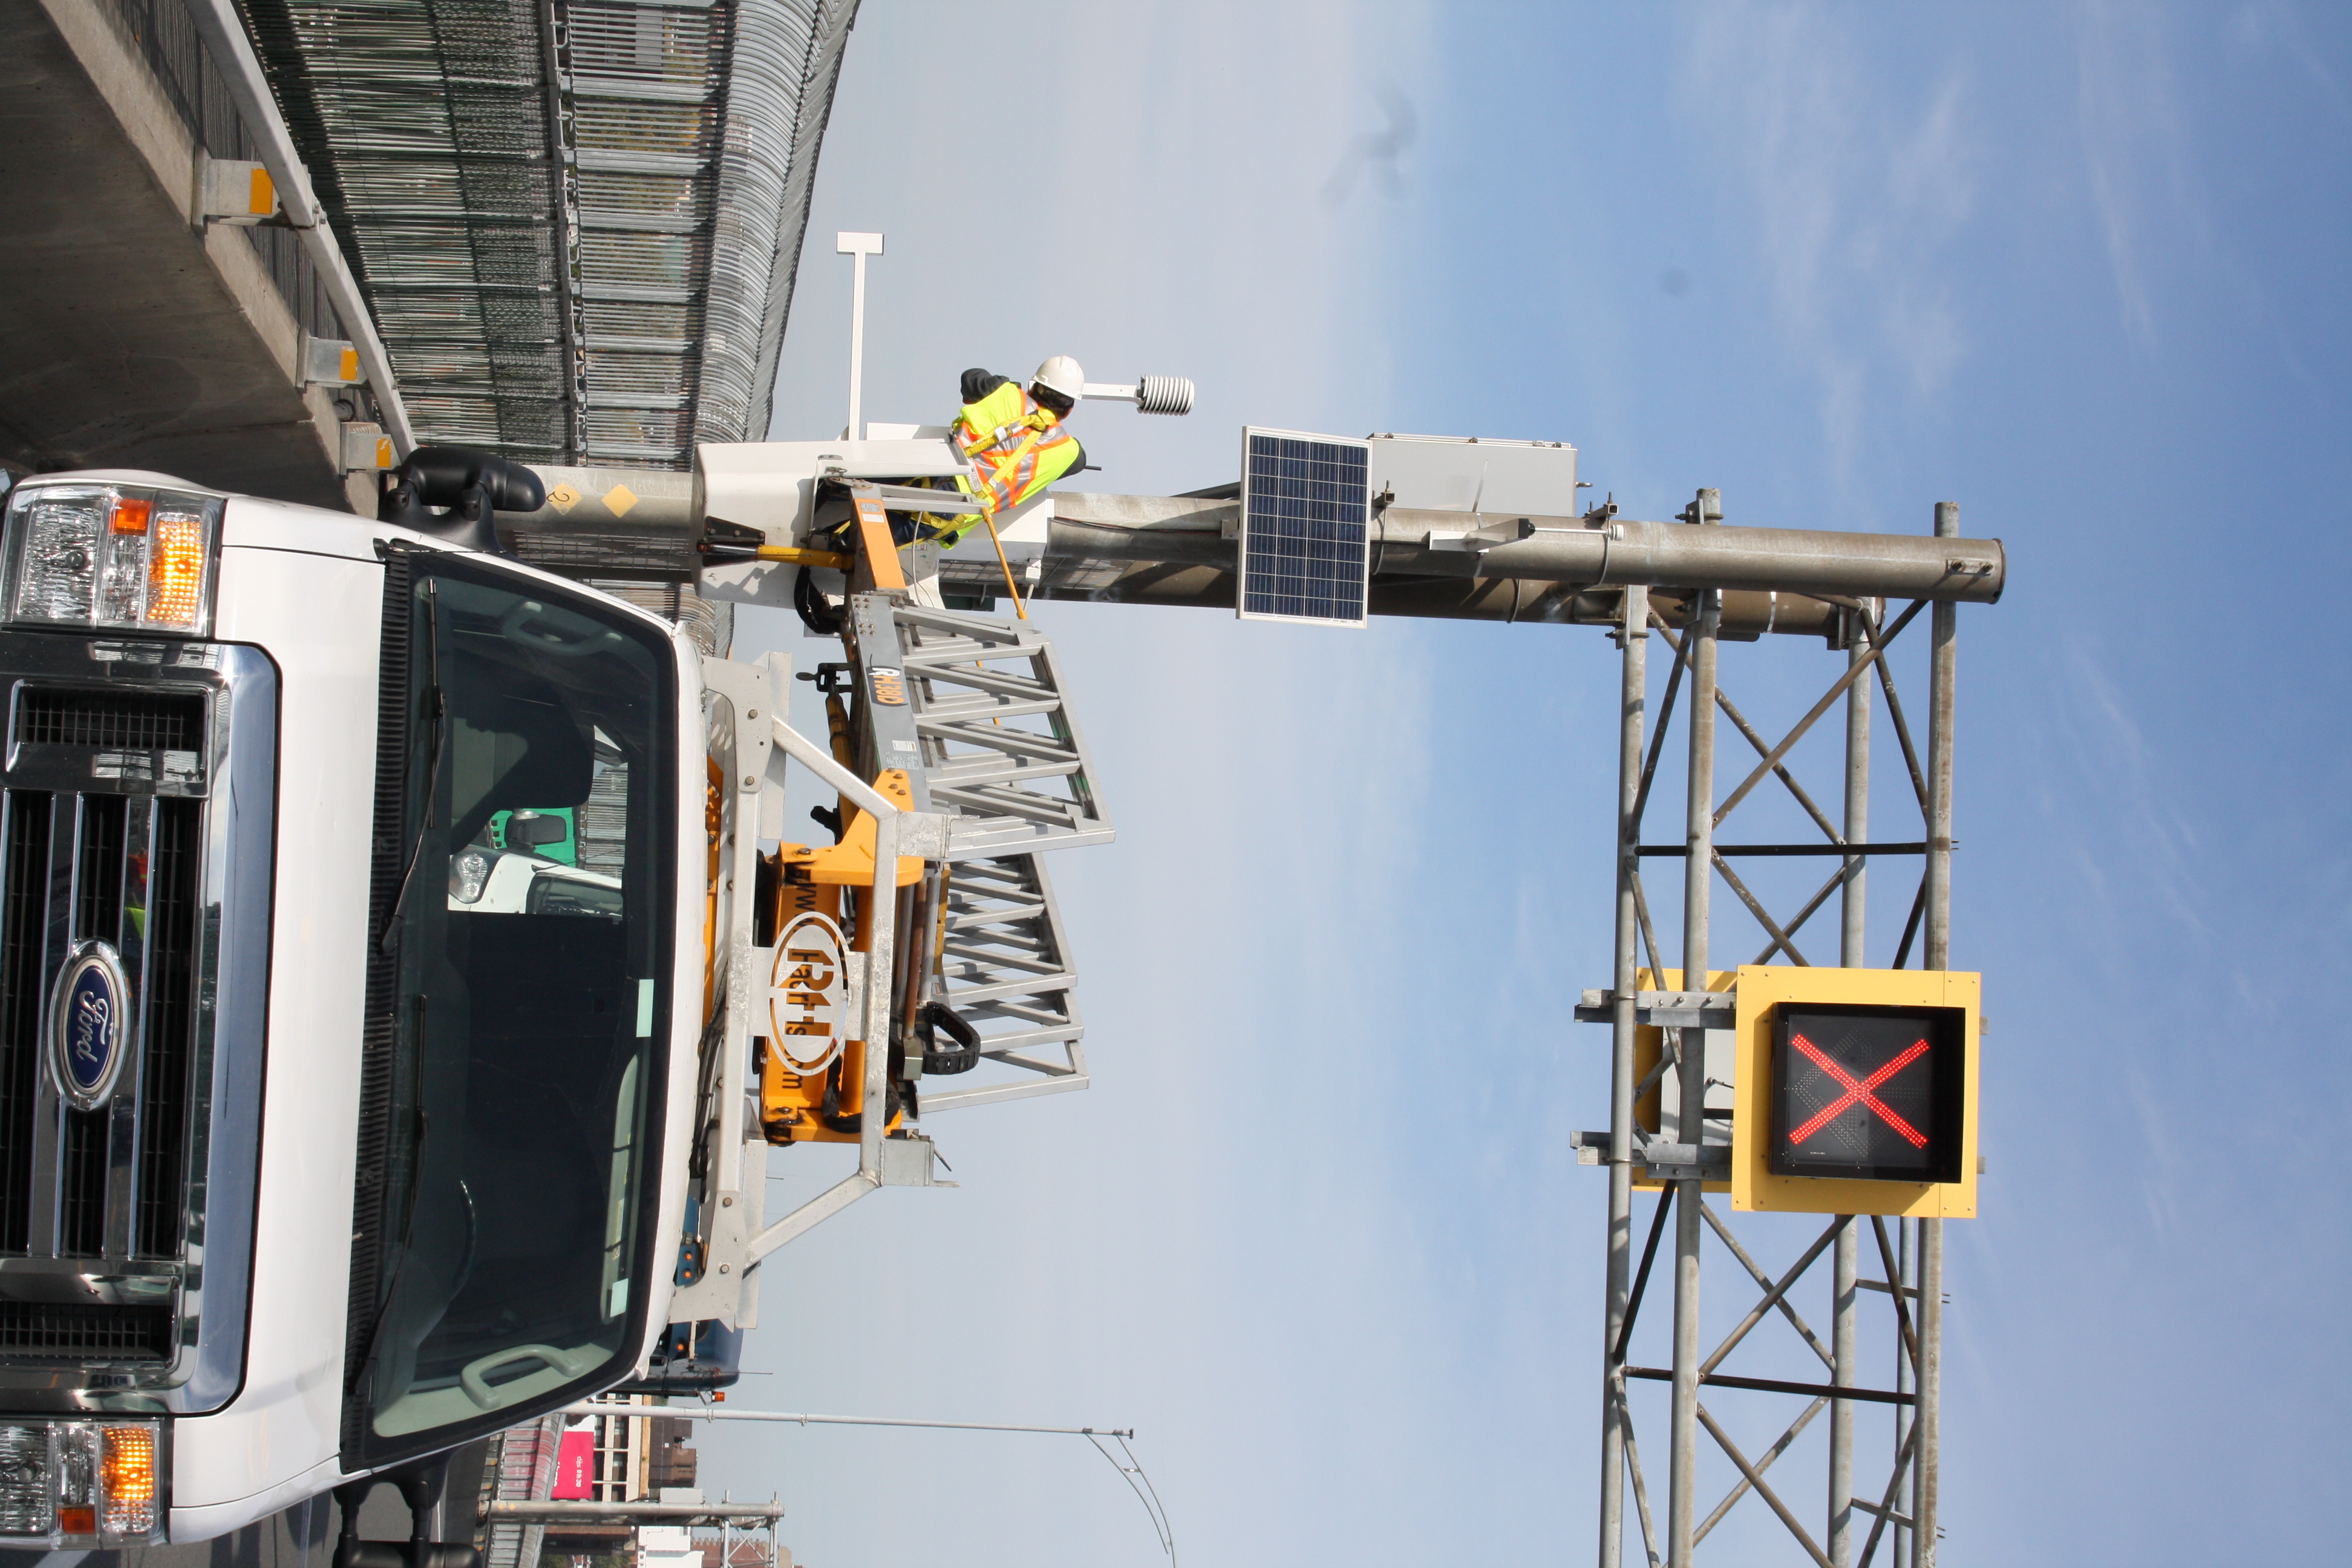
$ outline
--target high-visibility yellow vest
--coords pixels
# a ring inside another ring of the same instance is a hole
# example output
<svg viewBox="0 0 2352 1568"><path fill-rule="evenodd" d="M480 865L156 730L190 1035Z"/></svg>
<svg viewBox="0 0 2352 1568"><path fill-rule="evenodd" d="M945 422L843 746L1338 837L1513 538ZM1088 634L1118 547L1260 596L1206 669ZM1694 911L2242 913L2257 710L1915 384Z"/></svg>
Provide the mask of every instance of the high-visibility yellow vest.
<svg viewBox="0 0 2352 1568"><path fill-rule="evenodd" d="M964 493L979 500L989 519L1019 505L1063 477L1079 460L1081 447L1056 416L1038 404L1019 383L1007 380L993 391L960 409L951 436L974 469L971 478L957 479ZM950 547L980 520L976 517L956 518L940 536Z"/></svg>

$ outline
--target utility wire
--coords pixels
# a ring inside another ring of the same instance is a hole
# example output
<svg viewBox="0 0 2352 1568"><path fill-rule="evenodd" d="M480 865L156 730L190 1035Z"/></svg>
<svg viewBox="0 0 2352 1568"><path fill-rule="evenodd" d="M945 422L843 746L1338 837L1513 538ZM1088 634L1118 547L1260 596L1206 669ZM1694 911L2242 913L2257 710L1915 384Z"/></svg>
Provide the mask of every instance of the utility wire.
<svg viewBox="0 0 2352 1568"><path fill-rule="evenodd" d="M1110 1433L1129 1462L1123 1466L1108 1451L1095 1434L1087 1432L1088 1440L1120 1473L1145 1508L1172 1568L1177 1562L1172 1541L1172 1531L1156 1491L1129 1446L1126 1434Z"/></svg>
<svg viewBox="0 0 2352 1568"><path fill-rule="evenodd" d="M803 1425L835 1425L1089 1436L1098 1431L1116 1437L1132 1437L1133 1430L977 1423L799 1413L725 1410L712 1406L635 1406L583 1402L563 1407L563 1415L656 1415L697 1420L763 1422Z"/></svg>
<svg viewBox="0 0 2352 1568"><path fill-rule="evenodd" d="M698 1406L636 1406L583 1402L565 1406L562 1414L600 1415L655 1414L694 1420L761 1422L775 1424L853 1426L1084 1436L1120 1474L1147 1512L1171 1568L1177 1564L1171 1529L1164 1505L1129 1446L1134 1429L1072 1427L721 1409L707 1402ZM1116 1441L1127 1461L1124 1465L1100 1441L1105 1436Z"/></svg>

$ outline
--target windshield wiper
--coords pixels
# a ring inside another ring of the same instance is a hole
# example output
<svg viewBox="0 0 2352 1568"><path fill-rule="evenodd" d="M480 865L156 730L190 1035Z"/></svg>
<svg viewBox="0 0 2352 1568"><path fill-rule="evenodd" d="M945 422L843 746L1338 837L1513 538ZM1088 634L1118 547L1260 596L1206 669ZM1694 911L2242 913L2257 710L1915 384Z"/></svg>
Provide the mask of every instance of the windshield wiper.
<svg viewBox="0 0 2352 1568"><path fill-rule="evenodd" d="M430 1117L425 1107L423 1075L425 1057L426 999L421 993L413 998L415 1047L412 1088L416 1101L414 1113L415 1139L404 1193L398 1250L379 1302L344 1390L348 1397L373 1366L376 1345L413 1247L415 1226ZM469 1258L471 1245L469 1216Z"/></svg>
<svg viewBox="0 0 2352 1568"><path fill-rule="evenodd" d="M438 661L439 629L436 581L428 575L424 582L428 629L429 696L433 730L423 813L378 942L379 952L388 952L409 891L425 843L433 826L439 772L443 757L446 730L446 696L440 681Z"/></svg>

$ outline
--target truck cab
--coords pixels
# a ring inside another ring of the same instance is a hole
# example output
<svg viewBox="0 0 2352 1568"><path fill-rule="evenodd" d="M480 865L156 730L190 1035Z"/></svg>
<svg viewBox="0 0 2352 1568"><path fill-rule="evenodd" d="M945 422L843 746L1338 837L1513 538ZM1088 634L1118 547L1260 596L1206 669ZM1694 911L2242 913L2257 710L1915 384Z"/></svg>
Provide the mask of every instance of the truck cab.
<svg viewBox="0 0 2352 1568"><path fill-rule="evenodd" d="M630 1378L662 1342L685 1203L684 1161L707 1006L704 717L698 651L665 621L574 583L410 527L204 489L157 473L45 474L13 488L0 535L0 684L8 731L0 761L0 1547L110 1547L212 1537L353 1479L422 1458Z"/></svg>

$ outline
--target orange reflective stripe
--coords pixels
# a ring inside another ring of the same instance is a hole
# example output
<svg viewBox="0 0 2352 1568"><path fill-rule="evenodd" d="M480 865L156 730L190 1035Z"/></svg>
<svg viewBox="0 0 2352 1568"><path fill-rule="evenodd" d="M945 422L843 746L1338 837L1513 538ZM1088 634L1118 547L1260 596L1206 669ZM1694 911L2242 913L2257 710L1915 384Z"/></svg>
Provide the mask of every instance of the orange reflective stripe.
<svg viewBox="0 0 2352 1568"><path fill-rule="evenodd" d="M1018 477L1012 505L1026 500L1052 481L1044 475L1047 456L1075 444L1075 438L1057 424L1053 437L1028 445L1019 456Z"/></svg>
<svg viewBox="0 0 2352 1568"><path fill-rule="evenodd" d="M982 490L979 498L985 511L990 515L1013 504L1013 493L1009 476L1010 464L995 463L986 466L978 472Z"/></svg>
<svg viewBox="0 0 2352 1568"><path fill-rule="evenodd" d="M987 463L984 480L988 492L982 502L990 514L1017 505L1029 493L1036 468L1036 456L1044 431L1031 429L1018 447Z"/></svg>

